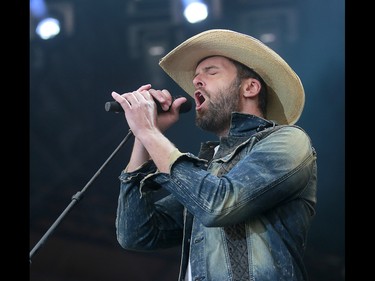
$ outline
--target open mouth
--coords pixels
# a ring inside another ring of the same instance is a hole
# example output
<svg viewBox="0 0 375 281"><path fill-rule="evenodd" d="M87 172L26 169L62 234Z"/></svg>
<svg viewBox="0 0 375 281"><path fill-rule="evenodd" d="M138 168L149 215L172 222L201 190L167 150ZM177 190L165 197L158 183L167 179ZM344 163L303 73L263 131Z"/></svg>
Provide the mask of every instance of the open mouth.
<svg viewBox="0 0 375 281"><path fill-rule="evenodd" d="M205 102L205 98L201 92L197 91L194 95L195 95L196 107L196 108L200 108L203 103Z"/></svg>

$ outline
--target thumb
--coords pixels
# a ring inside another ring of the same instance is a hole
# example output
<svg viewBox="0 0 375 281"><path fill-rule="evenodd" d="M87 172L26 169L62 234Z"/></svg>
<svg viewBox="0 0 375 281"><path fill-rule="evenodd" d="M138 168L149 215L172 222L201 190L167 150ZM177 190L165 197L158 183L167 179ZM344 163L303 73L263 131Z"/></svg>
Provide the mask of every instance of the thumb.
<svg viewBox="0 0 375 281"><path fill-rule="evenodd" d="M170 111L177 112L177 113L184 112L188 112L191 108L191 101L190 101L185 97L179 97L174 100L170 109Z"/></svg>

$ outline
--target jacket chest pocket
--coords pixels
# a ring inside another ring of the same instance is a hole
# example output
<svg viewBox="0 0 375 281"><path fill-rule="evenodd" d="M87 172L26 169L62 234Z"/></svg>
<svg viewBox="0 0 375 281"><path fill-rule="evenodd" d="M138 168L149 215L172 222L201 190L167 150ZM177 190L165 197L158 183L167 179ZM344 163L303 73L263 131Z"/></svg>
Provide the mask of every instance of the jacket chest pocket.
<svg viewBox="0 0 375 281"><path fill-rule="evenodd" d="M244 158L245 155L247 150L243 148L246 146L242 146L237 148L234 152L224 157L217 159L213 161L212 162L209 169L214 174L219 177L228 173L240 160Z"/></svg>

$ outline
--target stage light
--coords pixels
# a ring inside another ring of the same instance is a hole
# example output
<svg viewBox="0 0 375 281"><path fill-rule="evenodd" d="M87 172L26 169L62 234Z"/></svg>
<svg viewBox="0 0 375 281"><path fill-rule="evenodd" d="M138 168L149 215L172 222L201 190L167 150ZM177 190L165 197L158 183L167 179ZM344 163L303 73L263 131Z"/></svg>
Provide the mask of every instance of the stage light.
<svg viewBox="0 0 375 281"><path fill-rule="evenodd" d="M183 2L183 14L187 21L192 24L200 22L206 19L208 15L208 8L206 4L203 0L182 0Z"/></svg>
<svg viewBox="0 0 375 281"><path fill-rule="evenodd" d="M49 17L49 11L46 4L44 0L30 0L30 11L32 18L36 24L35 32L41 39L45 40L50 39L54 37L59 34L61 29L60 25L60 21L56 18L52 17Z"/></svg>
<svg viewBox="0 0 375 281"><path fill-rule="evenodd" d="M60 33L60 23L58 19L52 18L46 18L41 21L38 24L36 28L36 32L39 36L40 38L45 40L50 39L54 37Z"/></svg>
<svg viewBox="0 0 375 281"><path fill-rule="evenodd" d="M72 34L74 25L73 22L73 7L71 3L65 1L54 3L46 3L45 0L30 0L30 39L35 39L33 38L38 37L44 40L52 39L56 37L60 37L61 35L68 36Z"/></svg>

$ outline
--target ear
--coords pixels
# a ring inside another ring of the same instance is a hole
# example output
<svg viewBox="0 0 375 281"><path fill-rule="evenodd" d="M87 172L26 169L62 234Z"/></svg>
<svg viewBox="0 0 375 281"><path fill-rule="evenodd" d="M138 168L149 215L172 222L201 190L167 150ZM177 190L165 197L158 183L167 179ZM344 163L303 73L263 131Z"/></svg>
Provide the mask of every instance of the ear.
<svg viewBox="0 0 375 281"><path fill-rule="evenodd" d="M253 78L248 78L243 81L243 96L246 97L254 97L259 93L261 88L261 84L257 79Z"/></svg>

